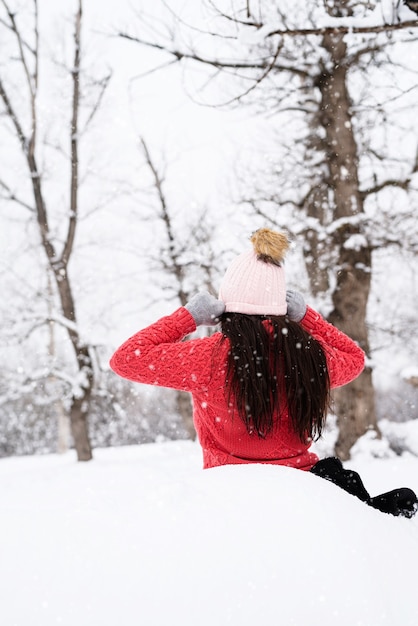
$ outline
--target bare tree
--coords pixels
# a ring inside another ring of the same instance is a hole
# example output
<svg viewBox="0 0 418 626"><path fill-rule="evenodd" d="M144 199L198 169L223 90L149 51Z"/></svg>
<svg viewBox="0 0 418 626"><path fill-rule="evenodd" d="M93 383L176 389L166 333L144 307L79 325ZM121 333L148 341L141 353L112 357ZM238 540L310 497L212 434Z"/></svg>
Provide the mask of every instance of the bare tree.
<svg viewBox="0 0 418 626"><path fill-rule="evenodd" d="M218 106L248 104L263 112L292 112L307 128L294 147L299 156L297 185L286 189L286 176L291 170L285 167L275 182L283 194L273 194L269 202L250 201L255 210L271 222L283 226L283 221L296 236L303 235L305 258L312 291L316 295L330 293L333 307L329 320L360 343L369 356L370 350L366 312L371 283L373 250L388 241L377 240L378 220L371 219L366 212L366 201L386 188L397 188L408 192L417 164L406 159L408 171L397 169L394 176L388 176L372 164L372 175L363 176L360 163L366 154L375 165L389 158L361 140L362 103L353 86L353 76L365 75L364 87L373 70L396 63L399 72L403 66L391 58L390 52L394 42L402 42L406 51L415 44L418 22L413 12L400 20L396 2L390 17L370 18L370 3L363 0L338 0L318 2L238 2L228 10L209 0L203 3L206 21L214 25L210 31L204 26L191 26L174 14L174 26L163 31L150 28L147 36L119 33L124 38L161 51L173 62L188 67L199 66L207 68L204 85L194 94L202 103L202 91L222 80L221 103L216 89L211 90L218 96ZM335 451L346 460L355 441L370 428L378 432L371 367L367 365L363 374L355 381L335 393L335 405L340 432ZM390 116L379 107L374 117L386 125ZM180 28L185 42L189 34L189 44L179 45L177 32Z"/></svg>
<svg viewBox="0 0 418 626"><path fill-rule="evenodd" d="M210 246L211 236L210 228L205 222L204 215L198 215L193 219L187 217L187 223L182 226L182 234L176 229L173 218L173 212L170 208L170 202L165 189L165 174L157 164L144 138L140 137L140 144L151 178L151 184L156 200L156 213L163 226L166 244L157 247L158 259L154 259L165 275L170 277L172 297L183 307L194 293L197 281L200 287L204 286L209 291L214 292L212 280L213 258L213 251ZM188 434L193 439L197 438L193 423L190 394L178 390L176 394L177 409ZM205 254L205 261L201 258L198 265L198 279L192 279L190 275L196 271L196 258L192 253L199 248L201 257Z"/></svg>
<svg viewBox="0 0 418 626"><path fill-rule="evenodd" d="M70 70L72 87L70 123L68 129L68 147L69 185L65 215L61 225L64 235L62 240L51 226L55 208L53 204L48 202L41 165L43 146L39 138L40 115L38 104L41 59L40 52L40 38L37 0L32 0L32 31L28 34L20 24L24 23L26 16L13 11L7 0L1 0L3 15L0 19L0 29L12 36L17 53L12 61L17 65L23 84L17 86L14 80L8 79L5 69L0 70L0 101L3 105L2 123L10 125L24 160L32 194L32 200L17 195L1 174L0 184L5 199L29 211L37 226L40 241L47 260L47 270L53 278L53 290L57 296L59 313L53 315L53 321L64 328L71 346L77 371L76 382L72 387L69 410L72 435L79 461L88 461L93 457L88 430L88 414L95 378L92 349L81 337L79 329L70 270L69 266L74 250L75 237L79 218L79 194L80 182L79 163L80 141L80 108L81 96L80 87L82 63L82 0L77 0L73 36L73 57ZM103 88L89 115L94 115L103 94ZM52 320L44 320L47 325Z"/></svg>

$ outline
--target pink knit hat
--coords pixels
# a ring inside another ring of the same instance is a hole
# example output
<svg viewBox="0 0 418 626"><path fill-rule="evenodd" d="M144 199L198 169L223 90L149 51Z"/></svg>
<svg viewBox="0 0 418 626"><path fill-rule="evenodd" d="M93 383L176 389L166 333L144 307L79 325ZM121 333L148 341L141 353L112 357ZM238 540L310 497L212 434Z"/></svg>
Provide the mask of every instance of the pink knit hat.
<svg viewBox="0 0 418 626"><path fill-rule="evenodd" d="M254 249L246 252L234 259L228 268L221 282L218 298L224 302L226 312L234 312L255 315L285 315L287 311L285 274L282 265L284 256L289 246L288 238L283 234L265 228L255 232L251 238Z"/></svg>

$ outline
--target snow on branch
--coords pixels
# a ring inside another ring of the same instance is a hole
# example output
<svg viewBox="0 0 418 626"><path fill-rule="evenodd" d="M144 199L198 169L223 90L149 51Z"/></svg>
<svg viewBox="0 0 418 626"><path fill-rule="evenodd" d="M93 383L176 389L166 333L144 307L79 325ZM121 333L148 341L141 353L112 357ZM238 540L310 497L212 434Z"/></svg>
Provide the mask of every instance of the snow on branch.
<svg viewBox="0 0 418 626"><path fill-rule="evenodd" d="M388 32L402 29L418 27L418 18L414 14L418 14L418 2L414 0L404 0L403 4L389 0L382 0L369 15L337 17L330 16L325 10L313 21L315 25L287 28L274 22L266 23L245 23L246 29L241 30L238 36L240 43L248 45L256 45L261 43L267 38L275 35L286 36L292 36L323 35L329 33L349 34L347 33L360 34ZM247 29L250 25L251 31Z"/></svg>
<svg viewBox="0 0 418 626"><path fill-rule="evenodd" d="M409 20L392 24L383 23L377 24L365 24L363 19L362 26L359 19L352 18L353 22L350 25L346 22L351 18L328 18L327 23L314 28L285 29L272 26L263 26L262 31L263 38L276 35L287 36L293 36L324 35L328 33L343 34L362 34L385 33L408 28L418 28L418 19ZM254 40L250 43L255 43Z"/></svg>
<svg viewBox="0 0 418 626"><path fill-rule="evenodd" d="M368 218L364 213L357 213L359 214L343 217L335 220L328 225L322 224L318 218L310 216L305 217L303 223L292 228L292 232L296 235L306 234L307 231L314 231L319 236L323 238L330 236L332 236L348 227L358 227L366 222Z"/></svg>
<svg viewBox="0 0 418 626"><path fill-rule="evenodd" d="M84 390L88 389L90 384L89 379L90 372L88 367L79 370L75 375L71 375L62 369L52 369L51 373L55 378L60 380L68 384L71 389L72 396L76 398L83 398L84 394Z"/></svg>
<svg viewBox="0 0 418 626"><path fill-rule="evenodd" d="M351 226L355 226L357 227L364 223L367 219L364 213L357 213L359 214L344 217L334 220L326 229L327 235L333 235L339 231Z"/></svg>
<svg viewBox="0 0 418 626"><path fill-rule="evenodd" d="M74 333L79 334L78 325L64 316L55 314L51 316L45 321L48 323L56 323L60 325L70 331Z"/></svg>

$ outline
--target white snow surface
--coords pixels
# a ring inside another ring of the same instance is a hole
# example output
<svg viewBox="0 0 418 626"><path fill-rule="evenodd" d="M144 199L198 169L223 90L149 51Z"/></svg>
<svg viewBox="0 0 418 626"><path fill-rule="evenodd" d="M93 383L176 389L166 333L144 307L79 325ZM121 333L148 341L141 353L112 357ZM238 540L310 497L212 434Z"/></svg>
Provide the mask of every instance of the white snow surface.
<svg viewBox="0 0 418 626"><path fill-rule="evenodd" d="M417 626L418 606L416 599L416 574L418 551L418 519L395 518L374 510L328 482L300 470L268 465L241 465L202 470L200 448L189 441L96 450L93 463L77 463L73 454L1 459L0 464L0 492L2 507L2 541L0 569L1 623L5 626L132 626L228 626L307 626ZM353 462L373 494L406 484L418 491L418 458L406 455L389 459L355 458Z"/></svg>

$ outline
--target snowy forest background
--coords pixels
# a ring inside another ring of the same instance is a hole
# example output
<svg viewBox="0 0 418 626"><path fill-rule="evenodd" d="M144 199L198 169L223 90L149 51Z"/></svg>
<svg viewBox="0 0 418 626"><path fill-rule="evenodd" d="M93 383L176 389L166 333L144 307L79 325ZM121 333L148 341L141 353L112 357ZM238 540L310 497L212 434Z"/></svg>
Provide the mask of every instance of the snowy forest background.
<svg viewBox="0 0 418 626"><path fill-rule="evenodd" d="M418 274L418 139L416 131L418 80L416 68L418 25L416 13L401 2L364 0L201 2L184 1L154 2L97 1L0 0L0 270L2 293L0 304L0 456L65 451L75 436L82 438L78 456L87 459L92 448L192 437L189 399L170 391L131 385L109 372L108 359L117 345L140 328L182 304L200 288L216 293L219 280L232 257L246 248L250 232L264 225L285 229L294 241L286 266L289 286L301 290L309 303L363 344L369 354L366 378L346 397L336 399L337 416L343 419L348 396L357 427L349 434L349 447L369 429L385 436L397 454L408 445L389 424L418 419L418 340L417 336Z"/></svg>

